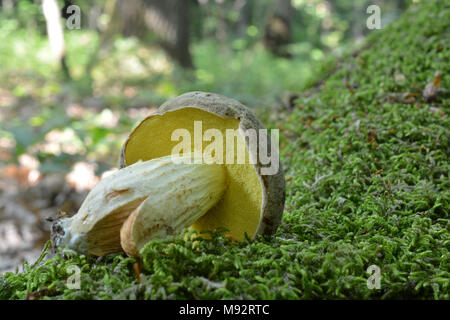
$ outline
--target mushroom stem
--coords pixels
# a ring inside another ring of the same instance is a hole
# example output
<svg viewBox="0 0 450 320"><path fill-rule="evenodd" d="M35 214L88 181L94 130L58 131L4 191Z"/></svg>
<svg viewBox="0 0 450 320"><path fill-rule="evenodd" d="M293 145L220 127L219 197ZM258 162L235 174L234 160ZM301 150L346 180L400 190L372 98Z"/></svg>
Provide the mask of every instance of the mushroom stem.
<svg viewBox="0 0 450 320"><path fill-rule="evenodd" d="M226 190L226 176L224 166L217 164L193 164L175 164L162 178L172 182L162 185L157 189L151 190L148 197L132 212L122 226L120 233L121 247L130 256L137 256L140 250L150 239L163 238L169 235L175 235L185 228L190 226L219 202Z"/></svg>
<svg viewBox="0 0 450 320"><path fill-rule="evenodd" d="M190 153L176 159L171 156L163 157L147 161L141 161L120 170L100 181L89 193L77 214L70 218L61 219L55 226L52 236L54 246L66 247L84 253L89 253L100 256L124 250L127 254L135 256L147 241L156 237L174 234L191 225L217 203L223 195L227 186L225 169L223 165L217 164L198 164L198 155Z"/></svg>

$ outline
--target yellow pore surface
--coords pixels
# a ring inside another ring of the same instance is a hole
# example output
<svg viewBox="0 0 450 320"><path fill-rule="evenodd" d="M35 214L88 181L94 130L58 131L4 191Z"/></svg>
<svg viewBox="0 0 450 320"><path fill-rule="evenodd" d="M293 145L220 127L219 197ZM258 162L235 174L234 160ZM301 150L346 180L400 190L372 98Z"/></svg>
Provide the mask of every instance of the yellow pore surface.
<svg viewBox="0 0 450 320"><path fill-rule="evenodd" d="M229 230L228 234L239 240L244 239L246 233L250 238L254 238L261 216L262 195L261 184L253 165L249 163L249 157L247 149L243 147L245 154L245 163L241 164L237 163L238 154L237 150L239 143L242 147L244 140L240 134L234 142L234 148L230 148L230 142L226 145L226 129L238 129L240 120L222 118L205 111L194 108L184 108L179 110L168 112L161 116L157 115L149 117L140 124L132 134L126 146L125 153L126 164L130 165L140 160L144 161L170 155L175 146L179 145L181 140L171 141L172 133L177 129L186 129L190 132L191 140L191 152L195 152L195 148L202 148L202 152L212 141L203 141L201 146L194 144L194 121L201 121L202 129L201 135L208 129L217 129L222 132L223 140L223 159L227 174L227 190L221 200L192 226L197 232L223 227ZM226 156L227 145L230 151L234 149L234 162L230 164Z"/></svg>

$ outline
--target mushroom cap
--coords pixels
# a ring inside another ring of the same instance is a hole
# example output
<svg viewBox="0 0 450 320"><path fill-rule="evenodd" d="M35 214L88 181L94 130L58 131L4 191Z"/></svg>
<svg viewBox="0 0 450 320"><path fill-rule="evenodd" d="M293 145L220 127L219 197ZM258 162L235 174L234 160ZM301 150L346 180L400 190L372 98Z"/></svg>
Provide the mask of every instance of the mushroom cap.
<svg viewBox="0 0 450 320"><path fill-rule="evenodd" d="M144 119L133 131L128 137L123 146L119 159L119 167L122 168L139 160L150 160L155 155L151 155L152 149L157 148L159 131L164 131L159 128L165 117L174 121L184 115L191 115L193 120L203 120L211 117L218 117L217 121L224 121L225 126L229 125L231 129L239 129L239 133L245 132L249 129L254 129L258 133L260 129L264 129L263 125L249 109L238 101L217 94L202 92L188 92L166 102L153 114ZM240 201L244 211L239 213L239 219L232 213L226 213L226 219L236 219L242 222L242 215L248 215L248 219L257 219L256 223L251 223L243 229L233 230L234 226L220 224L228 224L219 218L215 222L214 215L214 208L192 226L198 231L203 231L211 228L222 227L227 228L232 236L237 239L245 239L244 231L251 240L258 235L266 236L274 233L281 222L285 199L285 183L284 174L278 154L274 155L279 163L277 173L270 175L262 175L261 170L264 166L257 156L256 163L238 164L233 166L244 166L239 169L229 167L229 176L236 176L236 179L228 179L230 184L240 184L239 188L245 188L244 185L254 183L260 190L251 191L247 190L248 202L252 202L251 198L259 204L246 211L259 210L255 213L245 211L247 204L236 198L236 203ZM271 151L271 138L266 138L264 142L269 156ZM137 136L141 137L145 136L145 146L141 146L136 142ZM242 169L250 175L248 181L242 179ZM249 149L248 139L243 139L247 153ZM234 199L228 199L224 201L232 203ZM257 134L258 147L261 139ZM238 192L230 190L236 197ZM218 206L226 205L219 201ZM257 193L260 197L255 196L251 193ZM174 112L172 118L167 116ZM175 114L180 111L184 113ZM164 138L167 143L167 137ZM163 156L168 154L158 155Z"/></svg>

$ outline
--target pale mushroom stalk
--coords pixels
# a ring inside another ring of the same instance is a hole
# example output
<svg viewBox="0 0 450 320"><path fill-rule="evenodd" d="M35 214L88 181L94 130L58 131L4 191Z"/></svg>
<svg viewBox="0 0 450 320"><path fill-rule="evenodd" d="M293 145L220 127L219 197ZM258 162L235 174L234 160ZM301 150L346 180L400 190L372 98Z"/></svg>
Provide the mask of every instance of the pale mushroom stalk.
<svg viewBox="0 0 450 320"><path fill-rule="evenodd" d="M146 161L141 161L120 170L100 181L90 192L80 208L77 214L70 218L61 219L55 233L52 237L57 246L66 247L84 253L89 253L100 256L110 253L124 251L131 256L136 256L145 243L152 239L176 234L193 223L219 202L227 187L225 170L221 164L195 164L193 154L183 155L183 163L174 162L172 156L168 156Z"/></svg>

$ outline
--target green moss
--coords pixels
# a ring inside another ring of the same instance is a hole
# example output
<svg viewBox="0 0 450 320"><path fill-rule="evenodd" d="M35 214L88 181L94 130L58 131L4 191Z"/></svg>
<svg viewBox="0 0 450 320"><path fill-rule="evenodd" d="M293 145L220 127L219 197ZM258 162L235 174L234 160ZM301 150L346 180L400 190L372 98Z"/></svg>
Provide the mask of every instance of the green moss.
<svg viewBox="0 0 450 320"><path fill-rule="evenodd" d="M304 94L298 101L294 111L275 124L282 129L282 155L288 179L287 203L282 225L272 238L234 244L217 231L210 240L198 240L197 246L183 240L182 236L164 241L152 241L142 251L140 283L134 270L135 260L121 255L112 255L99 259L66 253L41 261L19 273L6 273L0 277L0 299L37 298L94 299L118 298L157 299L175 298L214 299L240 298L259 299L356 298L422 298L449 299L450 259L448 248L450 243L449 220L450 185L449 178L449 124L448 115L450 74L449 70L450 8L442 1L422 1L414 6L397 22L369 37L367 48L337 64L337 68L315 93ZM422 97L422 89L434 79L436 72L440 72L443 91L433 100L427 103ZM81 267L81 289L68 289L64 282L70 274L66 268L72 265ZM367 269L372 264L381 268L381 289L367 289Z"/></svg>

